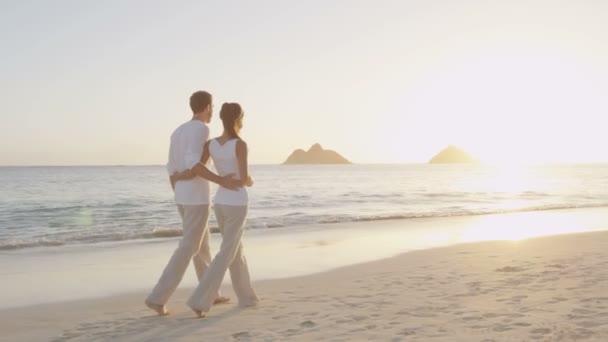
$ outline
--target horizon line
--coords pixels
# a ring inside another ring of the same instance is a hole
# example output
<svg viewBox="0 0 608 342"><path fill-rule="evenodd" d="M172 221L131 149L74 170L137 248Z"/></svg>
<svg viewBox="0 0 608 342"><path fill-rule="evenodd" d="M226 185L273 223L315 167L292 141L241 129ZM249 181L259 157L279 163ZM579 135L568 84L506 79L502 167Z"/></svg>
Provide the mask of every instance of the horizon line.
<svg viewBox="0 0 608 342"><path fill-rule="evenodd" d="M608 164L608 161L578 161L574 162L570 161L561 161L541 162L529 163L507 162L487 162L463 163L431 163L428 161L409 161L407 162L369 162L363 163L351 162L351 164L325 164L321 163L317 164L294 164L274 163L253 163L249 166L277 166L284 165L288 166L307 165L422 165L492 165L530 165L534 166L543 165L597 165ZM21 168L58 167L140 167L165 166L165 164L80 164L48 164L28 165L8 164L6 165L0 165L0 168Z"/></svg>

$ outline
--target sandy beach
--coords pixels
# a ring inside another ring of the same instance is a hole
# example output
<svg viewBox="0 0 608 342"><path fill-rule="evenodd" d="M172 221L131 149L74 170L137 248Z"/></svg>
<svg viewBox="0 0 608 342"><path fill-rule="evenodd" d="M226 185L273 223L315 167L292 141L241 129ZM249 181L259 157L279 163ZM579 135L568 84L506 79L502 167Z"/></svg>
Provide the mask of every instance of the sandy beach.
<svg viewBox="0 0 608 342"><path fill-rule="evenodd" d="M48 304L0 311L2 341L244 341L356 341L363 340L398 341L608 341L608 232L593 232L545 237L516 241L496 241L473 243L406 253L393 258L345 267L313 275L283 279L259 281L254 284L262 301L257 308L239 309L233 304L216 306L206 319L195 319L184 303L190 289L179 290L169 304L173 314L168 317L156 317L141 304L146 293L141 292L100 299ZM230 287L224 286L224 293L231 295Z"/></svg>
<svg viewBox="0 0 608 342"><path fill-rule="evenodd" d="M239 1L14 1L0 1L0 34L2 38L0 138L0 342L200 342L277 341L608 342L608 100L608 1Z"/></svg>

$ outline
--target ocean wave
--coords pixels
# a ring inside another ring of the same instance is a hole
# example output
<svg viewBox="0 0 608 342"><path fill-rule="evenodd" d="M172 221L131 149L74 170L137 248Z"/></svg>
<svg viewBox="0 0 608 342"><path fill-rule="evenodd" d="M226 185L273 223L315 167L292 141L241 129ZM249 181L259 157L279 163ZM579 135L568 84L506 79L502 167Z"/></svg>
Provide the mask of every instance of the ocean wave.
<svg viewBox="0 0 608 342"><path fill-rule="evenodd" d="M183 233L181 228L158 228L153 230L153 231L149 233L145 233L140 236L143 238L165 238L182 236Z"/></svg>
<svg viewBox="0 0 608 342"><path fill-rule="evenodd" d="M289 213L284 214L281 216L297 216L304 215L307 213L303 212L291 212Z"/></svg>
<svg viewBox="0 0 608 342"><path fill-rule="evenodd" d="M524 197L544 197L551 196L551 194L543 192L531 191L524 191L519 194L519 196Z"/></svg>
<svg viewBox="0 0 608 342"><path fill-rule="evenodd" d="M511 209L492 209L471 211L455 207L451 208L444 208L444 211L395 214L356 216L352 215L322 216L311 216L292 221L267 222L267 218L251 219L246 229L267 229L319 224L330 224L354 222L368 222L390 220L399 220L433 218L486 215L525 212L591 208L608 208L608 203L598 203L596 204L572 205L548 205ZM92 244L106 242L115 242L131 240L140 240L170 238L182 236L182 228L156 228L150 231L126 233L105 233L85 235L45 237L28 241L13 239L0 241L0 251L6 251L40 247L58 247L71 244ZM212 233L219 233L218 227L213 226L209 228ZM279 219L278 216L272 219Z"/></svg>
<svg viewBox="0 0 608 342"><path fill-rule="evenodd" d="M4 241L0 242L0 251L14 250L19 249L39 247L56 247L71 244L91 244L105 242L114 242L131 240L164 238L177 237L182 235L182 229L176 228L156 228L149 232L139 233L107 233L80 235L47 237L35 239L30 241L14 240Z"/></svg>
<svg viewBox="0 0 608 342"><path fill-rule="evenodd" d="M77 211L85 209L90 209L93 207L81 205L70 205L72 206L48 207L44 207L40 206L36 207L26 208L19 209L19 208L13 210L14 214L32 214L30 215L50 214L60 212L73 211Z"/></svg>
<svg viewBox="0 0 608 342"><path fill-rule="evenodd" d="M532 207L509 209L493 209L473 211L461 210L444 212L422 213L417 213L398 215L375 215L356 218L349 221L356 222L361 222L406 219L433 218L457 217L462 216L477 216L484 215L503 214L524 212L547 211L557 210L578 209L608 208L608 203L602 204L570 205L549 205ZM326 223L341 223L329 221Z"/></svg>
<svg viewBox="0 0 608 342"><path fill-rule="evenodd" d="M0 243L0 251L5 251L21 249L39 247L51 247L62 246L66 244L66 242L60 241L56 241L50 240L52 241L37 240L39 241L15 241L3 243Z"/></svg>
<svg viewBox="0 0 608 342"><path fill-rule="evenodd" d="M73 244L92 244L106 242L116 242L132 240L140 240L155 239L170 238L182 236L183 233L181 228L156 228L151 231L139 233L107 233L80 235L58 235L50 237L39 238L35 238L30 241L16 240L0 241L0 251L6 251L29 248L42 247L56 247ZM213 226L209 228L211 233L219 233L219 227ZM274 228L271 224L266 228Z"/></svg>

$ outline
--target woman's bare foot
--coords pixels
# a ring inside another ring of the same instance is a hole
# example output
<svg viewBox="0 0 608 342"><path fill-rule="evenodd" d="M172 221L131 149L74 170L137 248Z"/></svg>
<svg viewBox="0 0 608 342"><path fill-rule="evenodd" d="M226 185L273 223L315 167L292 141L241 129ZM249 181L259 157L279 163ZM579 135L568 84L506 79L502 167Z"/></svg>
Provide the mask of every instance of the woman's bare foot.
<svg viewBox="0 0 608 342"><path fill-rule="evenodd" d="M145 301L145 305L149 308L153 310L160 316L165 316L169 315L169 311L167 309L165 305L163 305L152 303L148 301Z"/></svg>
<svg viewBox="0 0 608 342"><path fill-rule="evenodd" d="M239 303L239 306L242 308L248 308L257 306L259 302L259 300L255 299L257 300L252 300L248 302L243 302Z"/></svg>
<svg viewBox="0 0 608 342"><path fill-rule="evenodd" d="M204 318L206 315L206 313L200 310L194 309L191 308L193 312L194 312L198 319L199 318Z"/></svg>
<svg viewBox="0 0 608 342"><path fill-rule="evenodd" d="M221 296L215 299L213 304L215 305L228 303L230 300L230 298L229 297Z"/></svg>

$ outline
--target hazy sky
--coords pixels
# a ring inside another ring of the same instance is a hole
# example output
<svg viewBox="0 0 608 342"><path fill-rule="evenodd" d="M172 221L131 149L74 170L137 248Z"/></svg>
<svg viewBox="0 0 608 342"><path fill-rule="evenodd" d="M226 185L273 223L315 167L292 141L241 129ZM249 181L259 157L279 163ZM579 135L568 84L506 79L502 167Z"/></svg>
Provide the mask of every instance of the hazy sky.
<svg viewBox="0 0 608 342"><path fill-rule="evenodd" d="M608 61L608 1L516 1L431 1L353 1L308 0L304 1L41 1L0 1L0 165L109 164L165 164L170 132L189 117L188 96L198 88L211 91L218 111L223 101L240 101L246 112L243 136L249 143L252 163L280 163L296 148L307 148L316 141L358 163L424 162L447 144L459 145L481 159L519 161L608 161ZM222 134L217 112L211 134Z"/></svg>

